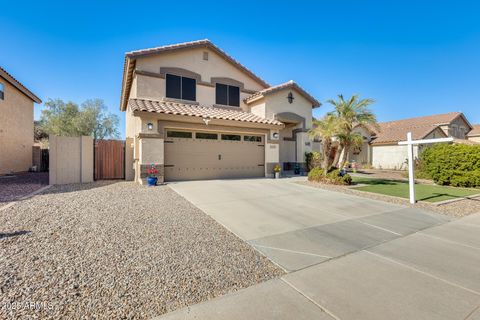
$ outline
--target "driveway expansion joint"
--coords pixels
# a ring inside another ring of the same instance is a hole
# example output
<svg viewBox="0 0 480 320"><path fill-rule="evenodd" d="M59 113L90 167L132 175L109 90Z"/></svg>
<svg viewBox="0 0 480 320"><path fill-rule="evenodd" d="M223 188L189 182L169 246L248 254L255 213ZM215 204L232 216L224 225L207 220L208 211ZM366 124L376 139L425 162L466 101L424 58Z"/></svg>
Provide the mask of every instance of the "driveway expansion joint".
<svg viewBox="0 0 480 320"><path fill-rule="evenodd" d="M450 281L441 278L427 272L418 269L414 267L401 262L396 260L368 250L363 250L363 251L380 258L391 262L417 272L437 280L464 290L474 294L480 296L480 292L470 289Z"/></svg>
<svg viewBox="0 0 480 320"><path fill-rule="evenodd" d="M323 306L318 303L300 290L298 288L282 277L281 280L288 285L297 292L305 298L315 305L325 313L327 314L336 320L342 320L334 314L329 310Z"/></svg>

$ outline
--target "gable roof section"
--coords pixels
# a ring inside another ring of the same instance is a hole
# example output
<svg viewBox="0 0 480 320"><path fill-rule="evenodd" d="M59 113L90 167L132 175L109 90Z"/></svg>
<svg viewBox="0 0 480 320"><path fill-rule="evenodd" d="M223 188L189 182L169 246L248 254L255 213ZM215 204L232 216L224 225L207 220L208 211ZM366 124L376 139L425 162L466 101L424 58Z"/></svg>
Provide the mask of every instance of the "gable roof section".
<svg viewBox="0 0 480 320"><path fill-rule="evenodd" d="M287 89L295 89L303 96L312 103L313 108L319 107L322 104L312 96L295 82L292 80L275 86L273 86L257 92L248 97L244 100L247 104L257 100L271 94Z"/></svg>
<svg viewBox="0 0 480 320"><path fill-rule="evenodd" d="M283 123L274 119L269 119L260 117L248 112L214 107L208 107L196 105L179 103L164 101L160 101L141 99L129 99L128 104L132 111L138 111L158 113L177 115L214 119L229 120L244 122L258 123L279 126L283 126Z"/></svg>
<svg viewBox="0 0 480 320"><path fill-rule="evenodd" d="M429 134L441 125L447 125L459 117L463 117L466 123L471 127L471 126L462 113L458 112L453 112L451 113L419 117L387 122L379 123L379 130L372 129L376 136L371 143L372 145L379 144L383 144L396 143L405 140L407 132L412 132L412 139L423 139Z"/></svg>
<svg viewBox="0 0 480 320"><path fill-rule="evenodd" d="M480 124L476 124L472 125L473 129L469 132L467 136L470 137L480 136Z"/></svg>
<svg viewBox="0 0 480 320"><path fill-rule="evenodd" d="M4 79L29 98L35 102L39 104L42 102L40 99L22 84L11 75L4 69L0 66L0 77L4 78Z"/></svg>
<svg viewBox="0 0 480 320"><path fill-rule="evenodd" d="M270 85L247 68L232 57L216 46L208 39L201 40L157 47L127 52L125 55L125 59L122 84L121 103L121 109L123 112L126 108L128 97L126 96L130 91L133 74L135 67L136 58L160 54L164 52L168 52L191 49L198 48L205 48L213 51L232 64L265 87L269 87Z"/></svg>

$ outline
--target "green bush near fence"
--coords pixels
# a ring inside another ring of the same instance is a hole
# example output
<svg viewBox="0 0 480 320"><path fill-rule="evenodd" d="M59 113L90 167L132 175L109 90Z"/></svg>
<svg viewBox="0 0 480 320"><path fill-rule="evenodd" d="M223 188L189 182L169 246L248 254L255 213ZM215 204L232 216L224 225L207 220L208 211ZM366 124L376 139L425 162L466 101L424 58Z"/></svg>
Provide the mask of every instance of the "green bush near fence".
<svg viewBox="0 0 480 320"><path fill-rule="evenodd" d="M480 146L456 144L451 145L445 144L439 144L426 148L420 155L419 171L424 175L432 178L438 185L448 185L460 187L480 187Z"/></svg>

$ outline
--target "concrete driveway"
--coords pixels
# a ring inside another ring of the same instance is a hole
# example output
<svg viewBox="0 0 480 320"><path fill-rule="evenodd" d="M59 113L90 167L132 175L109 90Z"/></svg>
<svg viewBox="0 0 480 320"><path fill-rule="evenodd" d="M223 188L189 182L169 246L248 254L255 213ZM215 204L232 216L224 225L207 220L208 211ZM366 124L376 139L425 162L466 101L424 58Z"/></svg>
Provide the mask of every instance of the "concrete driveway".
<svg viewBox="0 0 480 320"><path fill-rule="evenodd" d="M473 319L480 319L480 215L475 215L453 222L442 215L296 184L291 180L250 179L170 183L172 188L227 228L259 250L289 273L283 277L166 315L166 319L204 318L217 319L267 319Z"/></svg>

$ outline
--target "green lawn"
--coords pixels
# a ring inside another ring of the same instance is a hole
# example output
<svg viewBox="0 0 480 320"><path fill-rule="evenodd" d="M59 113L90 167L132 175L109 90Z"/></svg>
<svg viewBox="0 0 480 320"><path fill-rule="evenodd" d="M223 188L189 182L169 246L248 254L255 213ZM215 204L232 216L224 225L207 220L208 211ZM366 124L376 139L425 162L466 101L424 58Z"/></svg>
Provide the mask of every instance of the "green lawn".
<svg viewBox="0 0 480 320"><path fill-rule="evenodd" d="M442 186L422 184L416 184L415 187L416 200L422 201L433 202L448 200L456 198L468 196L476 194L480 194L480 189L471 189ZM405 198L409 199L409 189L408 182L380 179L357 177L352 177L355 184L366 184L366 186L355 187L356 190L364 191Z"/></svg>

